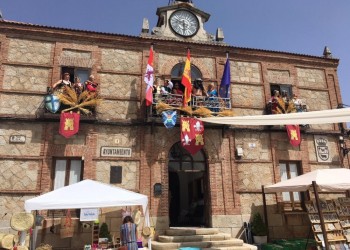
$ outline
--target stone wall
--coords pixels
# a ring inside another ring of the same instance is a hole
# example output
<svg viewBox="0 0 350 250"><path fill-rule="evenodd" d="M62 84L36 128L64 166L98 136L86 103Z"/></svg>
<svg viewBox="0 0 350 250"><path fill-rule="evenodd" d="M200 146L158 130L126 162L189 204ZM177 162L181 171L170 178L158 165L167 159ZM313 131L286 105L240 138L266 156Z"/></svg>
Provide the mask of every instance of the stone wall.
<svg viewBox="0 0 350 250"><path fill-rule="evenodd" d="M38 109L42 103L43 101L43 96L27 95L7 94L3 93L1 94L0 95L0 115L19 115L17 116L35 115Z"/></svg>
<svg viewBox="0 0 350 250"><path fill-rule="evenodd" d="M121 127L105 126L97 129L98 133L98 137L96 151L96 155L100 155L100 148L103 146L114 146L132 148L132 158L136 158L139 156L140 138L138 134L139 127Z"/></svg>
<svg viewBox="0 0 350 250"><path fill-rule="evenodd" d="M263 109L265 105L265 98L264 93L263 86L244 85L242 84L234 84L232 85L231 86L231 95L232 105L235 106L245 106L251 108L256 107L254 108L259 108Z"/></svg>
<svg viewBox="0 0 350 250"><path fill-rule="evenodd" d="M234 61L230 61L230 65L231 81L243 83L261 83L261 72L259 63L255 62L250 62Z"/></svg>
<svg viewBox="0 0 350 250"><path fill-rule="evenodd" d="M242 147L243 149L243 156L242 158L246 160L263 161L271 161L270 139L268 133L248 132L237 132L239 133L235 133L235 143L236 147Z"/></svg>
<svg viewBox="0 0 350 250"><path fill-rule="evenodd" d="M52 60L51 53L53 49L54 44L50 42L46 42L41 40L31 40L11 38L9 41L9 47L8 51L7 60L10 62L26 63L35 64L50 65Z"/></svg>
<svg viewBox="0 0 350 250"><path fill-rule="evenodd" d="M156 72L156 77L159 73L160 76L170 76L172 68L179 63L184 63L186 59L186 54L184 53L182 57L180 56L161 53L156 53L155 56L158 57L157 63L154 65ZM205 79L212 79L216 78L216 74L215 61L213 58L207 58L191 56L191 64L198 68L201 73L202 73L202 77ZM182 72L178 72L178 77L182 77Z"/></svg>
<svg viewBox="0 0 350 250"><path fill-rule="evenodd" d="M30 91L45 92L48 85L50 81L51 70L49 69L32 67L16 66L4 65L3 68L4 71L3 88L9 90L24 91L22 92Z"/></svg>
<svg viewBox="0 0 350 250"><path fill-rule="evenodd" d="M39 156L41 149L41 138L43 129L43 125L40 123L30 124L24 123L26 124L21 124L14 122L5 122L7 123L2 122L0 132L0 155L5 156L15 156L19 157L30 156ZM10 135L23 135L26 139L25 143L10 143Z"/></svg>
<svg viewBox="0 0 350 250"><path fill-rule="evenodd" d="M312 88L319 89L326 89L327 87L326 81L325 78L325 74L324 70L316 69L301 68L297 68L297 77L299 86L302 87Z"/></svg>
<svg viewBox="0 0 350 250"><path fill-rule="evenodd" d="M134 76L123 75L111 74L104 74L102 73L99 75L100 79L100 93L105 96L113 96L113 98L124 98L122 99L129 98L135 98L133 99L139 98L139 87L141 83L140 77Z"/></svg>
<svg viewBox="0 0 350 250"><path fill-rule="evenodd" d="M0 190L22 191L36 190L38 178L38 173L40 169L40 161L20 160L15 161L8 159L10 160L0 160L1 171L0 180Z"/></svg>
<svg viewBox="0 0 350 250"><path fill-rule="evenodd" d="M129 50L115 49L105 48L101 48L102 59L101 60L101 70L127 72L132 73L139 72L141 67L140 63L142 54L140 52Z"/></svg>
<svg viewBox="0 0 350 250"><path fill-rule="evenodd" d="M121 101L103 100L99 106L97 107L98 117L100 119L110 121L116 120L133 119L137 119L140 109L140 104L139 102L131 101Z"/></svg>
<svg viewBox="0 0 350 250"><path fill-rule="evenodd" d="M293 84L293 79L290 74L290 71L288 70L267 70L267 76L266 76L269 83L273 83L277 84L280 83L289 84Z"/></svg>
<svg viewBox="0 0 350 250"><path fill-rule="evenodd" d="M96 180L105 183L110 183L110 170L112 166L121 166L122 168L122 183L120 184L116 184L116 186L126 189L135 191L140 192L139 185L140 174L139 167L139 162L133 161L125 161L119 160L117 161L98 161L96 167Z"/></svg>

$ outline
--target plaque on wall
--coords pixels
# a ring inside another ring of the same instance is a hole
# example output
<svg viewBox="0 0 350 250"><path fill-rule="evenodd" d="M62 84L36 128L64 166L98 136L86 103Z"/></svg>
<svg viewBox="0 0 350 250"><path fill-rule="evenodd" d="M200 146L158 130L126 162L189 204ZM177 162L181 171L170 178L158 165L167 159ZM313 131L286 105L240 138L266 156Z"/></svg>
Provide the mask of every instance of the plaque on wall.
<svg viewBox="0 0 350 250"><path fill-rule="evenodd" d="M111 166L110 173L110 184L121 184L122 182L122 167L120 166Z"/></svg>
<svg viewBox="0 0 350 250"><path fill-rule="evenodd" d="M316 149L317 161L320 162L332 162L331 155L330 157L330 153L327 136L319 135L314 135L315 149Z"/></svg>
<svg viewBox="0 0 350 250"><path fill-rule="evenodd" d="M26 136L24 135L11 135L9 139L9 142L12 143L25 143L26 141Z"/></svg>
<svg viewBox="0 0 350 250"><path fill-rule="evenodd" d="M101 147L101 156L110 157L131 157L132 153L132 149L131 148L113 147Z"/></svg>

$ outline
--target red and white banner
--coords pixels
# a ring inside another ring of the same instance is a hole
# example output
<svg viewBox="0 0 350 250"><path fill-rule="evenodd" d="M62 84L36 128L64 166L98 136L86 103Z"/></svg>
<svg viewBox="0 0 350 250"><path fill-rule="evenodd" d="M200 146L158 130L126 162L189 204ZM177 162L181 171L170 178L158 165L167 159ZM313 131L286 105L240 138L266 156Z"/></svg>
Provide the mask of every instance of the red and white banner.
<svg viewBox="0 0 350 250"><path fill-rule="evenodd" d="M80 114L76 113L61 113L60 118L60 122L59 133L63 136L67 138L68 138L78 133L79 129L80 118Z"/></svg>
<svg viewBox="0 0 350 250"><path fill-rule="evenodd" d="M181 136L181 143L184 148L192 155L194 155L200 150L204 147L204 129L203 122L197 119L193 118L181 118L180 120Z"/></svg>
<svg viewBox="0 0 350 250"><path fill-rule="evenodd" d="M144 78L145 83L147 84L146 93L145 100L146 98L146 106L150 106L152 104L153 100L153 88L154 78L153 59L153 48L151 47L150 49L148 62L145 75Z"/></svg>
<svg viewBox="0 0 350 250"><path fill-rule="evenodd" d="M289 139L292 146L296 147L300 145L301 141L300 133L300 129L299 125L286 125L286 127Z"/></svg>

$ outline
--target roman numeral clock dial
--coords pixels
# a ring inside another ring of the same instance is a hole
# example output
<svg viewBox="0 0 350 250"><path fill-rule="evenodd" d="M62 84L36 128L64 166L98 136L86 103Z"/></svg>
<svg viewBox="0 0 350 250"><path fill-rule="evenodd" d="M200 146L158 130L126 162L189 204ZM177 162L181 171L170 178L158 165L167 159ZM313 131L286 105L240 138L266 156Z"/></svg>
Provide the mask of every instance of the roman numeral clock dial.
<svg viewBox="0 0 350 250"><path fill-rule="evenodd" d="M184 37L189 37L194 36L197 32L199 28L199 22L196 16L192 13L186 10L178 10L173 13L170 17L170 25L173 31L177 34Z"/></svg>

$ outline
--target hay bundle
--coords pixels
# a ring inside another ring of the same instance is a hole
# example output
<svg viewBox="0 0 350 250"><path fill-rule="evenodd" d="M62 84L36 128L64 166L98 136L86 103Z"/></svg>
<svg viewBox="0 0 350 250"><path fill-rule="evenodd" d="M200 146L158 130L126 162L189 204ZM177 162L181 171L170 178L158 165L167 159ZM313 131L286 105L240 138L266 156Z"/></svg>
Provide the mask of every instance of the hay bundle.
<svg viewBox="0 0 350 250"><path fill-rule="evenodd" d="M210 117L212 114L211 110L208 110L210 109L203 107L201 107L199 108L194 111L193 110L193 115L204 117Z"/></svg>
<svg viewBox="0 0 350 250"><path fill-rule="evenodd" d="M12 249L12 248L14 244L14 240L13 242L14 236L15 235L9 234L6 235L1 239L0 244L0 248L11 249Z"/></svg>
<svg viewBox="0 0 350 250"><path fill-rule="evenodd" d="M101 103L102 99L101 99L94 93L90 93L87 91L82 92L78 97L76 93L72 88L66 88L64 92L64 93L58 95L59 98L62 103L71 107L64 110L61 112L67 112L71 110L77 109L83 113L87 115L91 113L91 112L88 108L96 107L97 106Z"/></svg>
<svg viewBox="0 0 350 250"><path fill-rule="evenodd" d="M37 250L52 250L52 246L48 244L44 244L42 243L39 245L40 246L35 249Z"/></svg>
<svg viewBox="0 0 350 250"><path fill-rule="evenodd" d="M29 229L33 226L34 222L34 216L30 213L21 212L13 215L10 222L11 228L18 231L25 231Z"/></svg>
<svg viewBox="0 0 350 250"><path fill-rule="evenodd" d="M189 106L185 106L187 107L182 107L179 109L188 115L192 115L193 112L191 107Z"/></svg>
<svg viewBox="0 0 350 250"><path fill-rule="evenodd" d="M225 110L218 112L217 116L221 117L230 116L234 116L234 112L231 110Z"/></svg>
<svg viewBox="0 0 350 250"><path fill-rule="evenodd" d="M159 114L166 110L173 109L177 109L173 107L172 107L169 105L165 103L160 101L156 106L156 110L158 114Z"/></svg>

